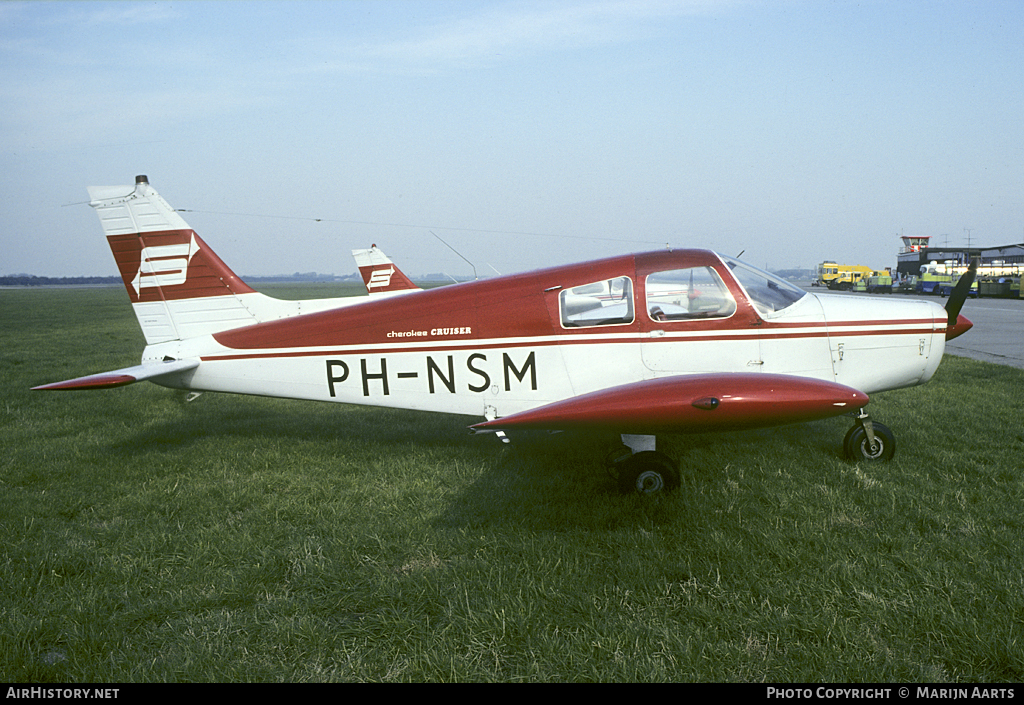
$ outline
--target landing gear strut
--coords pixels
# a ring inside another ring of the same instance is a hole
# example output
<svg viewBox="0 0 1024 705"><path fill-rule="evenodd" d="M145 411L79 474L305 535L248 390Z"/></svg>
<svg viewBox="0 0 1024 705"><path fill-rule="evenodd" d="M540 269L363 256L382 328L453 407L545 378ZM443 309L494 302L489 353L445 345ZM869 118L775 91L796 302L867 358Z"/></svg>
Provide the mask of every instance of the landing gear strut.
<svg viewBox="0 0 1024 705"><path fill-rule="evenodd" d="M655 450L655 437L622 434L623 447L609 454L606 463L610 472L617 480L621 491L625 493L637 493L647 495L655 494L673 489L679 486L680 478L677 464L666 455Z"/></svg>
<svg viewBox="0 0 1024 705"><path fill-rule="evenodd" d="M867 413L862 410L855 418L855 424L847 433L843 443L844 454L851 460L882 461L890 461L895 454L896 444L895 436L889 428L879 423L872 421Z"/></svg>

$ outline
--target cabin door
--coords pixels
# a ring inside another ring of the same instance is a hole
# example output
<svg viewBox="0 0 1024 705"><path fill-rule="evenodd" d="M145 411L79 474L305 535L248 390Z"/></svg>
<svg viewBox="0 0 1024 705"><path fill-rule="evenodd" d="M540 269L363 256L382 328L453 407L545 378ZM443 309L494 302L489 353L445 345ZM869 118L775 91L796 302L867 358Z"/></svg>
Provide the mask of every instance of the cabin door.
<svg viewBox="0 0 1024 705"><path fill-rule="evenodd" d="M694 374L719 372L760 371L759 331L751 311L746 307L739 307L734 296L714 268L706 265L686 268L653 272L644 278L640 301L643 309L638 312L642 321L642 356L644 365L652 377L661 377L670 374Z"/></svg>

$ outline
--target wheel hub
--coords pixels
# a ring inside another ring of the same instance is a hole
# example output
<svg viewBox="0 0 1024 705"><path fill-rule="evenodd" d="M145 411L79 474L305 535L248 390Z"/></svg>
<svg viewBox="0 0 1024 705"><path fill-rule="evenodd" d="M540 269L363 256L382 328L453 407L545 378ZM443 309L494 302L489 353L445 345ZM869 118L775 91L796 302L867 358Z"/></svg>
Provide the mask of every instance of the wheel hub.
<svg viewBox="0 0 1024 705"><path fill-rule="evenodd" d="M664 487L664 480L661 474L651 470L640 472L636 480L636 490L642 493L651 493L661 491Z"/></svg>

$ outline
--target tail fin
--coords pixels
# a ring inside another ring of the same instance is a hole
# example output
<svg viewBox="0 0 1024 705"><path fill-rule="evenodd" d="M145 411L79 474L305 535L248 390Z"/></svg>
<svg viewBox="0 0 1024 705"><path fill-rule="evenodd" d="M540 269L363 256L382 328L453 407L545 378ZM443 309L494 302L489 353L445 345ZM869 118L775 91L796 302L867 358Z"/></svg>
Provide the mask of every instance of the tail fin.
<svg viewBox="0 0 1024 705"><path fill-rule="evenodd" d="M352 253L369 295L388 294L418 290L419 288L402 272L396 266L375 244L369 249L353 250Z"/></svg>
<svg viewBox="0 0 1024 705"><path fill-rule="evenodd" d="M89 187L90 204L97 212L147 343L152 344L217 332L287 315L288 302L279 301L255 292L229 268L149 184L146 176L138 176L134 187Z"/></svg>

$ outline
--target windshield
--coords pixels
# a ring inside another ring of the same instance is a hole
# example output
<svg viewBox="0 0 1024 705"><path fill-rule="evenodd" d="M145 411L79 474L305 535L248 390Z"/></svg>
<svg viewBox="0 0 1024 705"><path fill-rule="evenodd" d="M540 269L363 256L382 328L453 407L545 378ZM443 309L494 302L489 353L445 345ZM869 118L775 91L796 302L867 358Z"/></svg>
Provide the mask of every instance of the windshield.
<svg viewBox="0 0 1024 705"><path fill-rule="evenodd" d="M769 273L728 256L720 255L735 277L744 289L755 308L762 314L770 313L785 309L808 294L805 291Z"/></svg>

